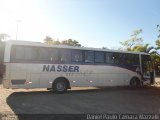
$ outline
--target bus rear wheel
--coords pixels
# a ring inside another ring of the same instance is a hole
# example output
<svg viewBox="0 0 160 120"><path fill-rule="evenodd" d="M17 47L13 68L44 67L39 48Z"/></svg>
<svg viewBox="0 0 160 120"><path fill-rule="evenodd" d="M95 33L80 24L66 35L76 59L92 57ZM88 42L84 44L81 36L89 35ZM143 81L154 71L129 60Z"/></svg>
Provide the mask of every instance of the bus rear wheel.
<svg viewBox="0 0 160 120"><path fill-rule="evenodd" d="M140 80L137 78L135 77L131 79L130 82L130 86L132 87L136 87L140 86Z"/></svg>
<svg viewBox="0 0 160 120"><path fill-rule="evenodd" d="M61 94L67 92L67 84L65 80L56 80L53 84L52 89L54 90L52 91L58 94Z"/></svg>

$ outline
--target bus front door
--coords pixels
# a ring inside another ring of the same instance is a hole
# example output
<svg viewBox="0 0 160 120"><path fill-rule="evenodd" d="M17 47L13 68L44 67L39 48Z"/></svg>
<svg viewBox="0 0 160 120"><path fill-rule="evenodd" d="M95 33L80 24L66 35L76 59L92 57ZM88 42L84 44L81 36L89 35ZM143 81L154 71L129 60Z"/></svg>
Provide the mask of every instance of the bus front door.
<svg viewBox="0 0 160 120"><path fill-rule="evenodd" d="M142 79L144 84L154 84L154 74L153 63L150 56L148 55L142 55L141 59L142 69Z"/></svg>

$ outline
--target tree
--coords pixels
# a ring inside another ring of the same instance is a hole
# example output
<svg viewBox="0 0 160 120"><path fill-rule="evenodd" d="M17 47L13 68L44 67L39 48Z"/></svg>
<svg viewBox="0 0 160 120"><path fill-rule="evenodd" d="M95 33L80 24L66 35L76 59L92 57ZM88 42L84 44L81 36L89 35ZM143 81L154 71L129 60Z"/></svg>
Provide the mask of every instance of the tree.
<svg viewBox="0 0 160 120"><path fill-rule="evenodd" d="M151 56L154 62L156 74L160 74L160 55L158 51L160 48L160 26L158 25L157 24L157 29L158 33L157 38L158 38L155 42L156 46L153 48L154 50L151 54Z"/></svg>
<svg viewBox="0 0 160 120"><path fill-rule="evenodd" d="M53 41L53 44L56 45L60 45L61 43L58 39L55 41Z"/></svg>
<svg viewBox="0 0 160 120"><path fill-rule="evenodd" d="M158 34L157 38L159 38L155 41L156 47L155 46L156 54L160 56L160 53L159 55L158 50L160 50L160 26L158 24L157 27ZM160 61L159 60L159 62L160 62Z"/></svg>
<svg viewBox="0 0 160 120"><path fill-rule="evenodd" d="M137 45L133 47L132 51L139 52L143 52L153 54L151 53L155 52L155 48L153 46L149 46L149 44L145 44L143 45Z"/></svg>
<svg viewBox="0 0 160 120"><path fill-rule="evenodd" d="M129 50L127 51L132 51L133 47L136 45L141 45L139 44L143 42L143 41L142 37L139 37L139 34L142 33L142 29L136 29L138 30L134 30L131 35L131 38L122 42L119 43L124 47L125 47L125 49Z"/></svg>
<svg viewBox="0 0 160 120"><path fill-rule="evenodd" d="M157 35L158 40L157 38L156 43L157 49L160 49L160 26L158 25L157 25L158 37Z"/></svg>
<svg viewBox="0 0 160 120"><path fill-rule="evenodd" d="M156 42L156 44L159 48L160 44L160 39L157 39Z"/></svg>
<svg viewBox="0 0 160 120"><path fill-rule="evenodd" d="M81 45L78 41L70 39L66 40L63 40L61 43L58 39L56 40L55 40L52 38L48 36L46 36L45 40L44 38L44 43L48 44L61 45L75 46L81 47Z"/></svg>
<svg viewBox="0 0 160 120"><path fill-rule="evenodd" d="M147 52L147 47L148 49L149 44L144 44L146 45L137 45L133 47L132 51L139 52Z"/></svg>
<svg viewBox="0 0 160 120"><path fill-rule="evenodd" d="M53 44L53 39L51 37L47 36L46 37L44 40L44 43L49 44Z"/></svg>
<svg viewBox="0 0 160 120"><path fill-rule="evenodd" d="M61 43L62 45L75 46L81 47L81 43L80 45L79 42L75 40L69 39L67 40L63 40Z"/></svg>
<svg viewBox="0 0 160 120"><path fill-rule="evenodd" d="M4 33L0 33L0 41L5 40L9 37L11 37L9 35Z"/></svg>

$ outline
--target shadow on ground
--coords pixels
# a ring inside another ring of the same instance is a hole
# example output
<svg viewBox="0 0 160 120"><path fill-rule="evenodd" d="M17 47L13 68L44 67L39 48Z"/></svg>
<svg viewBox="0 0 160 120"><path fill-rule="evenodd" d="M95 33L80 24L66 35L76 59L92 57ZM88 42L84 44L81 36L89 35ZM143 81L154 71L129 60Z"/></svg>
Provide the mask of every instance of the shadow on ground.
<svg viewBox="0 0 160 120"><path fill-rule="evenodd" d="M108 87L104 88L97 89L81 90L71 90L69 91L65 94L55 94L50 91L42 91L20 92L16 92L11 94L7 99L7 103L11 108L14 112L14 113L18 115L19 119L24 118L20 115L23 114L32 114L37 115L43 114L47 115L56 114L76 114L97 113L139 113L137 114L144 113L160 113L160 88L154 87L143 87L139 88L123 87ZM72 119L72 117L70 118L68 119Z"/></svg>

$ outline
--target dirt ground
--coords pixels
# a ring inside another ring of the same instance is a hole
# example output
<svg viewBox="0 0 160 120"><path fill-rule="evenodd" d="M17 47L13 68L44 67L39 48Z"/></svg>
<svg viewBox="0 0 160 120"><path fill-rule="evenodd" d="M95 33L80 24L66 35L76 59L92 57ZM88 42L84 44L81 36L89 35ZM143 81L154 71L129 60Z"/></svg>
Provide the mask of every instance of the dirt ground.
<svg viewBox="0 0 160 120"><path fill-rule="evenodd" d="M61 114L75 114L98 113L138 113L138 114L145 113L160 113L160 85L156 85L154 86L137 88L123 87L116 87L96 88L92 87L86 88L74 88L70 90L65 94L55 94L50 91L48 91L45 89L29 89L31 90L18 89L14 90L10 89L4 89L2 85L0 85L0 113L5 114ZM156 81L160 81L159 77Z"/></svg>

